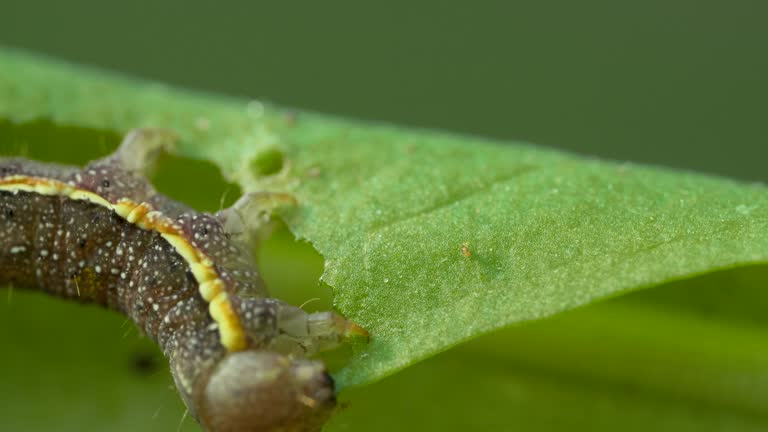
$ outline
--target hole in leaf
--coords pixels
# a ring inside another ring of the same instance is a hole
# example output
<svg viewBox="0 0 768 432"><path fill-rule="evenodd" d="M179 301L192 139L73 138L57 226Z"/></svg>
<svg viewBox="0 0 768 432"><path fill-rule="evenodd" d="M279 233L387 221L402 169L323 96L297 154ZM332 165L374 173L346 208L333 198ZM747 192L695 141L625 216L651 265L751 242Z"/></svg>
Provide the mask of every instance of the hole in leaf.
<svg viewBox="0 0 768 432"><path fill-rule="evenodd" d="M210 162L172 155L164 154L160 158L151 180L156 189L161 193L201 211L214 212L230 206L240 197L241 193L239 186L233 183L229 183L222 177L220 169Z"/></svg>
<svg viewBox="0 0 768 432"><path fill-rule="evenodd" d="M0 119L0 154L7 156L19 156L37 160L82 166L89 161L106 155L115 150L123 137L111 130L104 130L58 125L49 120L43 119L19 123L14 122L4 119Z"/></svg>
<svg viewBox="0 0 768 432"><path fill-rule="evenodd" d="M18 156L41 161L83 166L90 161L108 155L118 147L124 136L114 131L59 125L45 119L19 123L0 118L0 155ZM161 156L151 181L159 192L199 210L214 212L235 202L240 197L240 190L237 185L226 182L217 167L211 163L204 161L165 154Z"/></svg>
<svg viewBox="0 0 768 432"><path fill-rule="evenodd" d="M332 305L332 293L330 287L318 282L323 271L324 263L323 257L307 242L296 240L293 235L281 221L277 220L274 224L274 228L271 234L260 243L256 256L260 271L272 295L295 305L304 305L304 310L309 311L329 310Z"/></svg>
<svg viewBox="0 0 768 432"><path fill-rule="evenodd" d="M281 151L274 147L269 147L259 152L250 164L251 169L254 175L258 177L270 176L278 173L283 169L284 161L283 155Z"/></svg>

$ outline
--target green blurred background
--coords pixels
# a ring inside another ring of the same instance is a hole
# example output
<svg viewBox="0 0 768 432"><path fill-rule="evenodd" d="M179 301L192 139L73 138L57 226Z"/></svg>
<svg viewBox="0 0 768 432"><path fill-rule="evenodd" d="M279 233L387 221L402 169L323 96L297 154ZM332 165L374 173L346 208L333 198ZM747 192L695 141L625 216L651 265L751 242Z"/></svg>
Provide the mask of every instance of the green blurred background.
<svg viewBox="0 0 768 432"><path fill-rule="evenodd" d="M135 1L127 2L79 1L55 2L3 0L0 16L0 43L188 87L267 100L278 104L353 117L533 142L589 155L681 167L753 180L767 181L768 131L768 3L761 0L715 1L711 0L583 1L414 2L408 1L368 2Z"/></svg>
<svg viewBox="0 0 768 432"><path fill-rule="evenodd" d="M0 45L33 51L172 84L350 117L525 141L587 155L670 166L762 182L767 181L768 115L768 3L763 1L616 1L434 2L282 2L278 3L170 1L103 2L99 1L42 2L3 0L0 12ZM563 325L542 323L480 340L417 366L375 386L357 391L349 408L340 415L333 430L393 430L406 418L415 430L429 430L438 423L460 429L502 430L518 422L538 425L538 430L648 430L649 425L695 430L751 430L743 416L717 413L701 406L677 411L632 386L646 385L647 360L635 360L637 351L653 351L654 336L668 330L649 330L640 346L616 355L638 374L626 382L608 368L606 382L591 380L590 359L605 355L600 351L570 355L555 348L574 337L586 339L610 332L615 323L573 326L591 321L577 314ZM110 430L174 430L183 410L171 387L161 357L118 316L24 293L8 292L8 302L0 301L0 340L6 348L0 366L20 373L2 374L0 430L103 430L106 420ZM269 278L274 286L315 286L321 262L311 250L277 240L269 256L283 256L264 268L278 269ZM0 122L0 133L45 142L47 134L75 143L82 134L95 144L93 132L56 129L37 124L27 130ZM651 300L690 310L689 294L695 280L676 290L648 291ZM587 372L559 371L560 365L541 366L539 355L545 359L584 358ZM102 142L76 156L77 163L107 152L119 137L105 133ZM463 381L456 371L477 365L493 372L486 381ZM196 204L214 210L225 186L219 179L209 202ZM299 257L308 265L303 271L279 271L281 265ZM485 363L489 351L499 350L499 337L511 353ZM764 281L765 268L758 271L737 277ZM728 273L719 282L708 279L710 286L733 284ZM763 420L766 410L756 409L745 418ZM53 159L66 160L68 151L61 147ZM710 311L721 297L713 293L711 303L702 302ZM763 317L761 303L748 313ZM182 430L195 431L194 423L185 421ZM193 202L181 189L173 196ZM444 405L421 403L438 397ZM741 305L728 319L743 315ZM201 177L196 166L190 177ZM35 397L50 403L34 404Z"/></svg>

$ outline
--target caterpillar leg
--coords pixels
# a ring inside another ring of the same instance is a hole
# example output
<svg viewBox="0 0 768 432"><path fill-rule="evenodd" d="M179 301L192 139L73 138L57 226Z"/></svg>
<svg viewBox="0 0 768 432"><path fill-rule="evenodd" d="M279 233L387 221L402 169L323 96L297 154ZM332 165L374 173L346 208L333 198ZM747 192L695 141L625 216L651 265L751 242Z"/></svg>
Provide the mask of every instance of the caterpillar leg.
<svg viewBox="0 0 768 432"><path fill-rule="evenodd" d="M120 165L124 170L141 174L145 176L150 175L155 166L158 158L163 152L169 152L174 148L175 144L178 140L178 136L171 131L166 129L147 128L133 129L125 136L118 149L111 155L106 160Z"/></svg>
<svg viewBox="0 0 768 432"><path fill-rule="evenodd" d="M293 196L285 193L263 192L252 192L244 194L234 205L226 209L219 211L216 215L222 222L226 233L242 237L246 243L252 243L256 232L269 220L269 215L274 211L282 207L296 205L296 201Z"/></svg>
<svg viewBox="0 0 768 432"><path fill-rule="evenodd" d="M176 139L174 134L170 131L158 129L137 129L127 134L119 148L112 154L102 159L91 162L81 171L73 174L71 182L78 187L94 192L101 197L113 203L122 198L128 198L137 203L148 201L157 194L147 178L147 174L153 169L158 157L163 151L171 148Z"/></svg>
<svg viewBox="0 0 768 432"><path fill-rule="evenodd" d="M369 338L368 332L353 322L333 312L324 312L308 313L299 308L274 299L254 298L250 299L239 299L236 306L245 331L257 348L267 348L288 355L306 356L335 348L344 342L354 338L362 337Z"/></svg>
<svg viewBox="0 0 768 432"><path fill-rule="evenodd" d="M309 355L333 349L337 347L344 342L359 337L369 338L368 332L355 323L333 312L318 312L308 314L301 309L286 305L278 316L278 327L283 335L298 346L304 355Z"/></svg>

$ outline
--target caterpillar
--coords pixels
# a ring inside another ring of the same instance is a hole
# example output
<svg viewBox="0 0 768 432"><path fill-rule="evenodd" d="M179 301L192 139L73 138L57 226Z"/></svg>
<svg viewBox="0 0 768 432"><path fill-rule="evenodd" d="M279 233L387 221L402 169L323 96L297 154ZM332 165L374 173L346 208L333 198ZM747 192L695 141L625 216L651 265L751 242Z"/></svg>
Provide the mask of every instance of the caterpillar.
<svg viewBox="0 0 768 432"><path fill-rule="evenodd" d="M128 133L117 150L106 157L90 162L83 169L16 158L0 158L0 284L43 291L61 297L103 306L123 313L157 343L168 360L175 384L191 415L209 432L318 431L335 407L334 384L321 361L308 359L313 353L333 348L351 337L368 336L365 330L333 312L306 313L301 309L270 297L249 255L250 236L264 212L291 197L265 193L247 193L231 207L213 214L201 213L156 192L145 176L161 152L169 150L176 138L165 130L139 129Z"/></svg>

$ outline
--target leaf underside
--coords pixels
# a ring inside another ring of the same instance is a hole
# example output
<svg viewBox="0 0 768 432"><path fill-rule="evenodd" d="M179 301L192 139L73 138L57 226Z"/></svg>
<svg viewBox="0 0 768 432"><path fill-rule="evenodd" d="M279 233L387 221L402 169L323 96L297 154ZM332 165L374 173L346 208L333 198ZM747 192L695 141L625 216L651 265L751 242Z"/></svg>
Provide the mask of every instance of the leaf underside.
<svg viewBox="0 0 768 432"><path fill-rule="evenodd" d="M504 429L506 424L539 430L593 429L756 430L768 426L765 332L765 263L768 258L768 188L666 169L590 160L519 143L494 142L480 138L354 122L314 114L281 110L261 103L197 94L7 52L0 54L0 118L14 126L47 119L59 128L90 128L121 134L135 127L166 127L180 135L178 155L212 162L244 191L267 190L293 193L300 204L279 214L296 237L309 242L326 260L322 280L334 289L334 307L372 333L370 344L355 344L351 361L334 375L341 389L368 384L479 335L567 312L540 322L515 326L463 345L382 382L343 393L352 406L332 421L331 430L358 430L372 420L382 430L393 430L404 417L414 430Z"/></svg>

